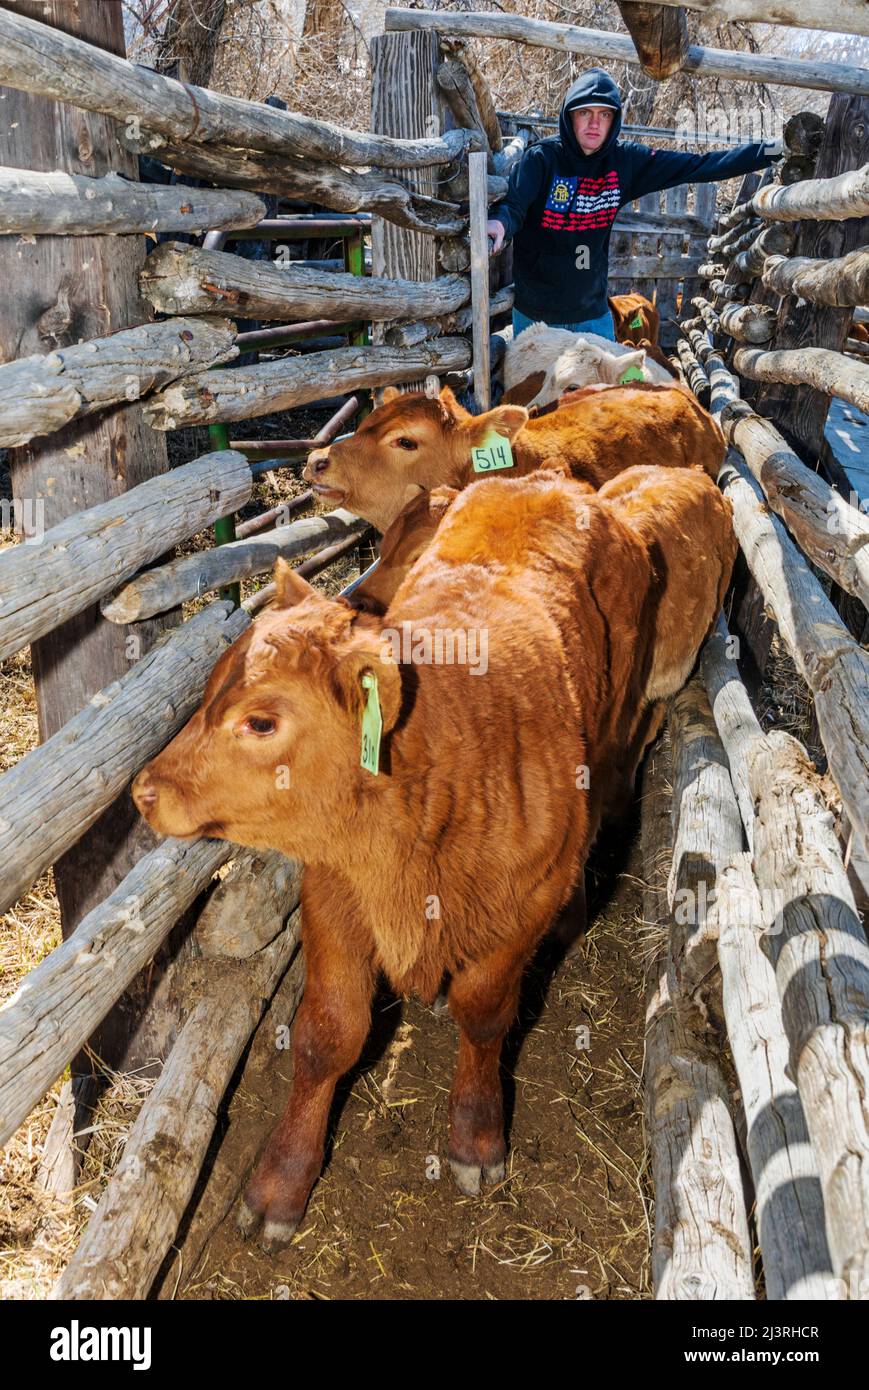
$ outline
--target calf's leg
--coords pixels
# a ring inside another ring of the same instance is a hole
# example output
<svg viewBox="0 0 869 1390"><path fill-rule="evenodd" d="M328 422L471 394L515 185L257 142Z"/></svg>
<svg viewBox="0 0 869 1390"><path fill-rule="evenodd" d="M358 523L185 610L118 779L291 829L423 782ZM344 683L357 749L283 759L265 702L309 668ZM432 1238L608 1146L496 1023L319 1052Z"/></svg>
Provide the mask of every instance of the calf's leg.
<svg viewBox="0 0 869 1390"><path fill-rule="evenodd" d="M450 1097L448 1157L458 1187L468 1195L479 1194L482 1171L487 1181L499 1181L504 1177L506 1153L503 1116L503 1100L499 1066L503 1040L516 1012L522 973L530 949L505 948L453 975L448 996L450 1010L460 1029L458 1059Z"/></svg>
<svg viewBox="0 0 869 1390"><path fill-rule="evenodd" d="M261 1245L269 1254L287 1244L302 1218L312 1187L321 1173L327 1123L336 1083L357 1061L368 1033L376 975L371 954L360 931L346 921L346 902L341 916L329 923L323 921L329 905L314 902L314 884L305 883L309 890L304 896L302 937L306 956L306 982L304 996L296 1017L293 1045L294 1075L292 1092L286 1110L273 1132L244 1194L236 1224L248 1236L263 1221Z"/></svg>

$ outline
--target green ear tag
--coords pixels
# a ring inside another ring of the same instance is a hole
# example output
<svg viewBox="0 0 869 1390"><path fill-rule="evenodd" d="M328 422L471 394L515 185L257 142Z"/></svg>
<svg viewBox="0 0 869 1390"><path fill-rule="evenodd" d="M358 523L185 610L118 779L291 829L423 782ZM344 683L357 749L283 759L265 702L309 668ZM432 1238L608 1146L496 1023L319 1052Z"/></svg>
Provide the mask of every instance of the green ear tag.
<svg viewBox="0 0 869 1390"><path fill-rule="evenodd" d="M362 721L361 766L376 776L379 770L379 756L382 727L382 718L378 695L377 678L373 673L365 673L362 678L362 686L368 690L368 698L363 712Z"/></svg>
<svg viewBox="0 0 869 1390"><path fill-rule="evenodd" d="M515 464L509 439L502 435L493 428L488 431L480 445L471 449L474 472L481 473L514 467Z"/></svg>
<svg viewBox="0 0 869 1390"><path fill-rule="evenodd" d="M634 329L639 329L643 327L642 313L639 310L634 319L629 322L629 328Z"/></svg>
<svg viewBox="0 0 869 1390"><path fill-rule="evenodd" d="M626 371L619 381L619 384L625 384L633 380L643 381L645 379L642 369L632 364Z"/></svg>

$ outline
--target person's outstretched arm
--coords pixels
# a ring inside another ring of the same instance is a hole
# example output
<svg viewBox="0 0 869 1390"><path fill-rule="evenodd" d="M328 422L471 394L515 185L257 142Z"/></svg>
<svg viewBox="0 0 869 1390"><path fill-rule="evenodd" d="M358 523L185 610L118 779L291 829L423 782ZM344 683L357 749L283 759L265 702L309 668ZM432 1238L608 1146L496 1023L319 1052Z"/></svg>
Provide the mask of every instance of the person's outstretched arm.
<svg viewBox="0 0 869 1390"><path fill-rule="evenodd" d="M504 228L504 241L510 241L523 226L529 208L539 194L542 186L545 170L545 156L538 146L532 146L512 168L508 177L508 190L504 199L489 210L489 222L499 222Z"/></svg>
<svg viewBox="0 0 869 1390"><path fill-rule="evenodd" d="M779 159L782 149L780 141L746 143L733 148L701 154L655 149L639 144L630 143L622 147L626 165L621 181L622 204L646 194L691 182L709 182L723 180L767 167Z"/></svg>

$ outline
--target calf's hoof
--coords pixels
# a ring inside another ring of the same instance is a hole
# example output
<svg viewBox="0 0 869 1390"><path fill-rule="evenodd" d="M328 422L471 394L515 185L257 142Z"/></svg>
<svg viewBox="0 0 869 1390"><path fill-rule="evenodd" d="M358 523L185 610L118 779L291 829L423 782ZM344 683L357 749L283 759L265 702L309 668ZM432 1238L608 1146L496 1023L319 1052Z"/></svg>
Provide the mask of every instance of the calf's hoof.
<svg viewBox="0 0 869 1390"><path fill-rule="evenodd" d="M479 1196L481 1188L481 1175L489 1183L498 1183L504 1180L506 1173L506 1163L503 1159L489 1165L473 1163L466 1163L450 1157L449 1162L456 1183L462 1193L469 1196Z"/></svg>

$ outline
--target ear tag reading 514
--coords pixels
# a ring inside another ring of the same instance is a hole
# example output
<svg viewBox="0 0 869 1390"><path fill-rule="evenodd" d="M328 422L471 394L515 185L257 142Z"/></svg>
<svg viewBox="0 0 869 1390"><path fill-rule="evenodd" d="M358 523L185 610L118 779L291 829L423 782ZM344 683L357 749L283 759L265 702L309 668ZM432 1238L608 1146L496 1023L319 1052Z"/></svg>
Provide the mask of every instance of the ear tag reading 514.
<svg viewBox="0 0 869 1390"><path fill-rule="evenodd" d="M629 322L629 328L634 329L639 329L643 327L642 312L638 311L634 319Z"/></svg>
<svg viewBox="0 0 869 1390"><path fill-rule="evenodd" d="M361 766L376 776L379 771L379 755L382 726L382 716L380 708L376 675L372 673L365 673L362 678L362 687L368 690L368 698L363 712L362 721Z"/></svg>
<svg viewBox="0 0 869 1390"><path fill-rule="evenodd" d="M474 447L471 451L474 471L479 473L514 467L515 463L509 439L502 435L492 428L488 432L479 446Z"/></svg>
<svg viewBox="0 0 869 1390"><path fill-rule="evenodd" d="M645 381L642 369L634 365L628 368L620 379L618 384L626 384L633 380Z"/></svg>

